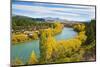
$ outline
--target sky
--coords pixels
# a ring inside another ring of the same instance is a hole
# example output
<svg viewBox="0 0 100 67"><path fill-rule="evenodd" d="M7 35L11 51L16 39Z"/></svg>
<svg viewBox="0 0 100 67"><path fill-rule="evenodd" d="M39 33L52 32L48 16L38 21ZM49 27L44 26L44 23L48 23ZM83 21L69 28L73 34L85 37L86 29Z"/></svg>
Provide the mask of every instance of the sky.
<svg viewBox="0 0 100 67"><path fill-rule="evenodd" d="M34 18L44 18L49 17L54 18L58 18L71 21L90 21L91 19L95 19L95 7L93 6L88 6L78 5L64 4L60 4L50 3L46 3L32 2L24 2L20 1L22 2L18 1L14 1L16 2L12 2L12 15L17 15L26 16Z"/></svg>

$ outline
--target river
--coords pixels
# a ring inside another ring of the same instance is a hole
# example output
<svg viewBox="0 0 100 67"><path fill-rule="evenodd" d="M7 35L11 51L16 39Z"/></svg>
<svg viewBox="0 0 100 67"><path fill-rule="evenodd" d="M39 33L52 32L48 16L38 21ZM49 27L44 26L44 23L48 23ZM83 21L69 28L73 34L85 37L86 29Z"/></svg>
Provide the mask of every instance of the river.
<svg viewBox="0 0 100 67"><path fill-rule="evenodd" d="M38 58L40 57L39 43L39 40L34 40L32 41L31 41L23 43L19 43L11 46L11 60L15 60L17 58L21 59L23 62L24 63L26 63L29 59L29 58L33 50ZM64 27L61 33L53 37L58 41L59 40L69 39L72 38L77 35L77 32L74 31L73 28L70 28Z"/></svg>

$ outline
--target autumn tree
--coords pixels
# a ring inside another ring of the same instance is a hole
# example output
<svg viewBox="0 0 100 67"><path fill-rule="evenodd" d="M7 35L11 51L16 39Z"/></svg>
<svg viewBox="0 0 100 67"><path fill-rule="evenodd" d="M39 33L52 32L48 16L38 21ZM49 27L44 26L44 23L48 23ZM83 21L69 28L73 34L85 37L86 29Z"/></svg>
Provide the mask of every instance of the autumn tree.
<svg viewBox="0 0 100 67"><path fill-rule="evenodd" d="M36 56L34 52L35 51L33 51L30 56L29 59L28 64L37 64L38 61Z"/></svg>
<svg viewBox="0 0 100 67"><path fill-rule="evenodd" d="M56 44L56 42L52 35L52 29L45 29L47 30L43 30L41 31L40 42L40 50L41 56L40 60L41 58L41 63L47 63L51 61L52 60L52 56L53 50Z"/></svg>
<svg viewBox="0 0 100 67"><path fill-rule="evenodd" d="M12 60L12 65L24 65L24 64L21 59L17 58L13 61Z"/></svg>

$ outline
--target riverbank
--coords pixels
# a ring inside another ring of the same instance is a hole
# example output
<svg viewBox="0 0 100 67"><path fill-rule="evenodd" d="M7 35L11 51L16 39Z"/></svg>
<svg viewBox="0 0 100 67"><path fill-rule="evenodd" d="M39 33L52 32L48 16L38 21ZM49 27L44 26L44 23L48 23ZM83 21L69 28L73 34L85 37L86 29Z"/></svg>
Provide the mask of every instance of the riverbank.
<svg viewBox="0 0 100 67"><path fill-rule="evenodd" d="M11 51L12 55L12 60L15 60L17 58L21 59L22 61L26 61L25 64L28 60L29 59L24 60L24 58L29 58L30 55L32 51L34 51L38 59L40 57L40 53L39 44L39 40L33 40L28 42L18 43L16 44L11 46L12 53ZM74 38L77 34L77 32L76 32L71 28L65 28L67 27L63 28L62 32L61 33L56 35L55 38L57 41L68 39ZM69 36L66 36L67 35ZM22 54L23 54L23 55L22 56Z"/></svg>
<svg viewBox="0 0 100 67"><path fill-rule="evenodd" d="M87 58L83 56L85 55L86 56L86 54L85 54L87 49L86 48L86 47L89 48L86 46L85 48L83 45L87 38L88 37L84 34L86 33L84 24L80 24L76 25L72 28L69 31L69 32L73 30L73 31L77 31L77 35L74 35L74 38L72 35L72 38L68 39L63 38L65 39L60 38L62 37L62 35L64 35L63 37L69 36L68 35L68 30L64 30L66 29L65 27L63 28L61 33L57 35L60 35L60 37L59 36L57 41L56 39L57 38L53 36L52 30L51 28L43 30L41 30L41 34L40 36L41 38L39 40L35 41L30 44L31 43L25 43L27 44L23 43L22 46L20 43L20 46L15 45L17 46L13 46L12 47L14 52L13 53L16 51L17 53L17 55L15 56L19 56L20 60L21 59L23 60L21 61L27 61L23 63L26 64L27 64L27 62L31 61L32 59L31 58L32 57L29 57L32 53L33 55L32 51L34 51L34 52L35 57L31 56L36 60L38 60L38 63L37 61L35 62L30 63L33 64L51 63L54 62L54 63L67 62L72 62L81 61L85 61L83 60ZM20 54L24 54L22 53L26 54L24 58L22 58L20 57L24 57ZM18 51L16 47L18 47L18 49L21 49L19 50ZM22 59L27 58L26 60L24 60ZM51 60L56 60L54 61ZM27 60L30 59L31 60ZM67 32L64 32L65 31ZM26 52L28 53L25 53Z"/></svg>
<svg viewBox="0 0 100 67"><path fill-rule="evenodd" d="M51 29L53 34L53 35L57 35L58 34L62 31L63 27L63 24L56 22L58 23L54 23L52 27L54 28L41 29L40 29L36 31L26 31L22 32L12 33L12 43L14 44L24 42L26 42L31 40L35 40L39 39L40 33L41 35L40 31L42 30L46 30Z"/></svg>
<svg viewBox="0 0 100 67"><path fill-rule="evenodd" d="M73 38L69 39L68 39L57 41L55 39L50 33L48 34L49 33L44 33L47 31L44 32L43 30L40 38L40 45L39 43L40 47L40 55L39 64L52 63L52 62L56 63L65 62L72 62L81 61L81 60L83 57L85 51L84 50L82 46L85 41L86 41L87 37L85 34L85 29L84 24L77 24L79 25L75 25L75 30L78 30L78 35Z"/></svg>

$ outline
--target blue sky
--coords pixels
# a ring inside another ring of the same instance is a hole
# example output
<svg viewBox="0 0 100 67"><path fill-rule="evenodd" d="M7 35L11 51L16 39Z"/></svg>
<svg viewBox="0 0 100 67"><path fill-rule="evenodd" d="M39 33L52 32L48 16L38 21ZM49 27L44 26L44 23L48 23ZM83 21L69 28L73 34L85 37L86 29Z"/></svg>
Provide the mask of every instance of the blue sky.
<svg viewBox="0 0 100 67"><path fill-rule="evenodd" d="M44 3L30 2L24 2L16 1L18 2L13 2L12 5L12 14L15 15L19 15L31 17L36 18L43 18L48 17L57 18L73 21L88 21L95 18L95 7L93 6L84 6L80 5L82 6L76 5L69 5L65 4L67 5L63 4L54 4Z"/></svg>

